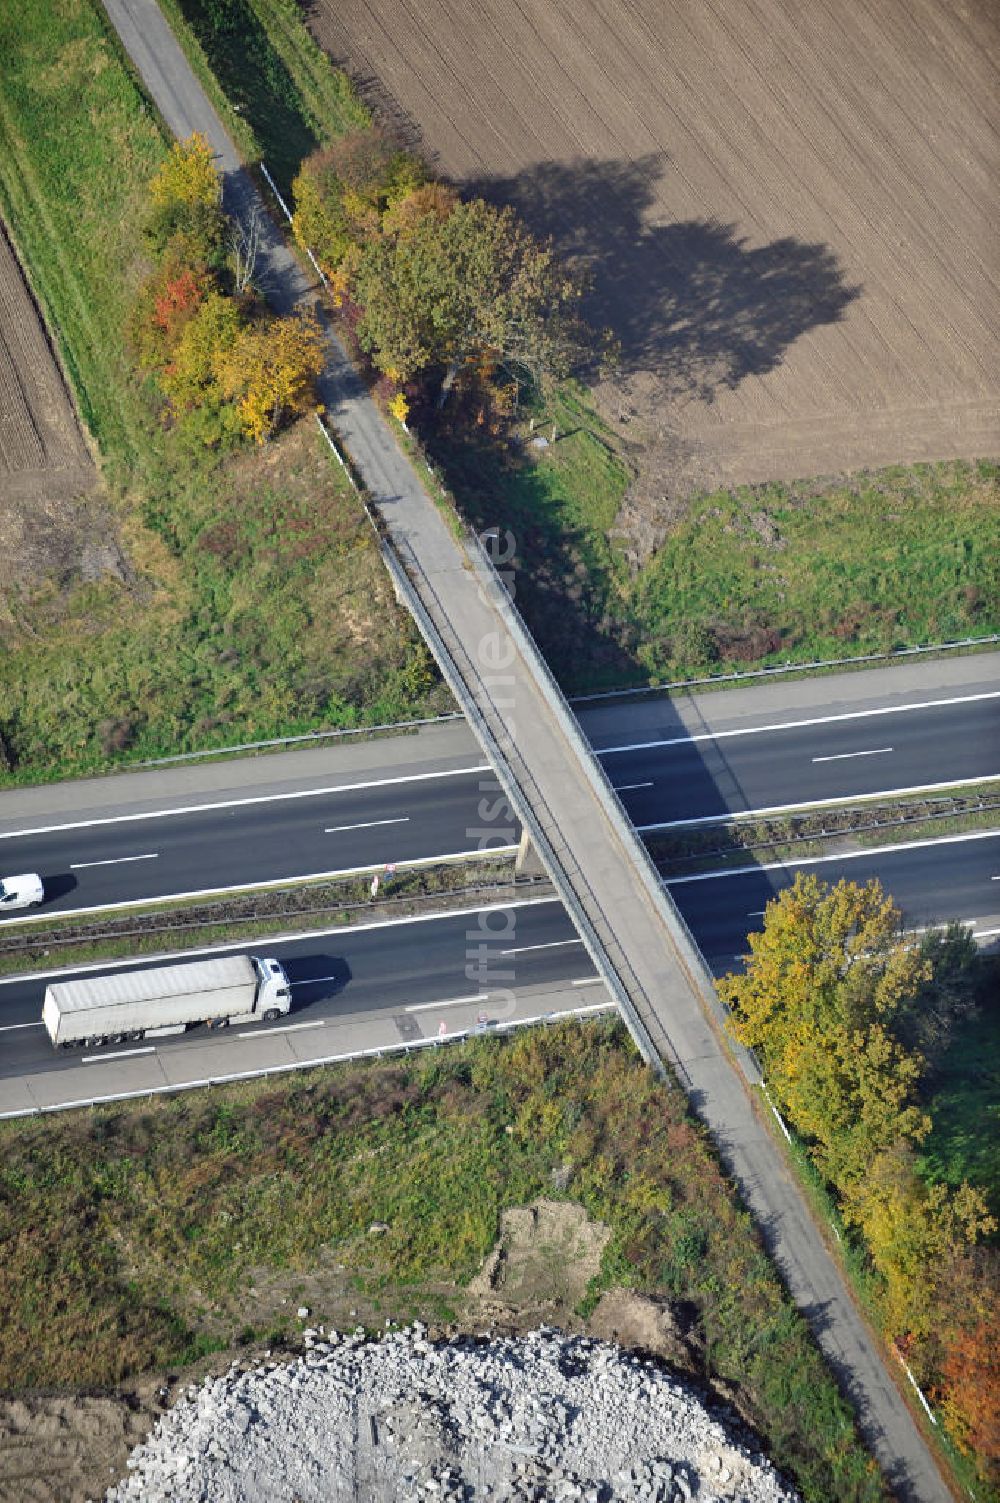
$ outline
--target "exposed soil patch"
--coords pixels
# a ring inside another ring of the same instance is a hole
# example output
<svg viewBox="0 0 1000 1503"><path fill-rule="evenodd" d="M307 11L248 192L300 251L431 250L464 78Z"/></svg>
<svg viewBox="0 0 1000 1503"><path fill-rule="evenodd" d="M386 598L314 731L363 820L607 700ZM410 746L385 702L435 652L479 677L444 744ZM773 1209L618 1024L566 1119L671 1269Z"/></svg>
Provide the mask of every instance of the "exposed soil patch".
<svg viewBox="0 0 1000 1503"><path fill-rule="evenodd" d="M991 104L1000 83L1000 12L987 0L945 9L926 0L895 0L874 9L858 0L783 0L662 3L658 0L479 0L473 23L464 0L400 6L395 0L316 0L309 25L332 56L417 129L437 169L476 191L517 205L534 226L594 269L593 320L612 327L622 344L621 374L599 387L601 406L635 453L640 469L621 526L654 536L670 523L678 498L701 489L929 459L988 455L1000 449L997 330L1000 325L1000 266L995 255L995 196L988 187L1000 146Z"/></svg>
<svg viewBox="0 0 1000 1503"><path fill-rule="evenodd" d="M29 601L41 590L57 597L69 584L94 581L106 575L124 578L124 561L100 493L99 480L39 312L4 227L0 221L0 633L30 629L24 621Z"/></svg>
<svg viewBox="0 0 1000 1503"><path fill-rule="evenodd" d="M104 1394L34 1394L0 1399L0 1503L78 1503L101 1495L113 1479L123 1473L126 1456L191 1383L224 1371L235 1356L242 1362L299 1347L297 1338L279 1334L319 1322L339 1331L424 1319L434 1337L490 1332L522 1333L544 1324L603 1339L663 1359L680 1372L701 1377L700 1340L684 1308L618 1288L605 1292L589 1319L576 1312L599 1270L611 1230L590 1220L580 1204L542 1199L503 1213L499 1241L466 1290L446 1281L380 1288L375 1269L365 1267L365 1249L382 1235L376 1224L355 1248L324 1251L309 1270L246 1269L231 1297L221 1302L200 1301L196 1292L185 1315L207 1340L226 1340L227 1347L180 1371L156 1373ZM716 1395L729 1402L734 1395L716 1383ZM228 1344L238 1329L243 1337L236 1346Z"/></svg>
<svg viewBox="0 0 1000 1503"><path fill-rule="evenodd" d="M93 483L95 475L69 395L57 364L40 315L4 227L0 221L0 474L36 477L36 484L43 492L45 484L40 471L69 471L77 476L77 484ZM4 494L10 482L5 478Z"/></svg>
<svg viewBox="0 0 1000 1503"><path fill-rule="evenodd" d="M47 1503L58 1498L66 1503L83 1503L86 1498L102 1497L106 1488L120 1473L123 1454L140 1442L160 1411L155 1392L163 1385L151 1380L129 1396L35 1396L25 1399L0 1399L0 1499L5 1503Z"/></svg>
<svg viewBox="0 0 1000 1503"><path fill-rule="evenodd" d="M590 1222L584 1209L577 1204L540 1199L527 1207L517 1207L502 1213L500 1241L466 1291L465 1316L522 1329L527 1325L573 1323L575 1308L586 1294L589 1284L600 1272L602 1252L610 1236L610 1229Z"/></svg>

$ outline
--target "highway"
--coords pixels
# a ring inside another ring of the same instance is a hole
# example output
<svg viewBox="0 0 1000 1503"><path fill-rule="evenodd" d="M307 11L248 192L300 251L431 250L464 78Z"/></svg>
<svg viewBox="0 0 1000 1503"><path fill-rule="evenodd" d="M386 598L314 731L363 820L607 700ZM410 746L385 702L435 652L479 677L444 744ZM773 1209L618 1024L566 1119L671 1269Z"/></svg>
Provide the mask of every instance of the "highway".
<svg viewBox="0 0 1000 1503"><path fill-rule="evenodd" d="M313 771L289 781L285 756L254 759L255 783L240 788L227 783L226 764L217 764L214 790L151 798L132 811L125 797L147 773L103 779L105 803L74 818L48 810L37 797L30 813L20 813L17 793L0 795L0 874L37 871L45 881L46 901L31 917L271 883L514 845L520 832L498 798L495 780L464 725L454 723L423 734L375 744L367 759L357 746L296 753L294 767ZM872 703L867 674L850 674L850 693L827 711L797 714L783 703L734 717L729 694L706 695L694 718L666 698L583 712L581 718L632 820L642 832L757 810L764 812L1000 777L1000 655L988 655L972 682L907 703ZM245 775L248 762L233 762L228 767Z"/></svg>
<svg viewBox="0 0 1000 1503"><path fill-rule="evenodd" d="M618 927L610 936L636 975L631 1001L647 1003L659 989L665 961L650 936L663 934L681 954L685 947L667 916L634 902L636 873L603 797L583 774L577 738L553 715L553 702L529 656L515 652L504 684L517 684L517 694L498 688L490 675L476 675L477 698L457 668L460 657L507 639L510 626L497 600L490 603L465 569L466 560L363 389L341 346L331 339L319 394L386 523L387 529L415 567L426 637L434 601L436 632L447 632L448 658L483 719L484 745L499 746L511 727L512 698L520 715L518 756L531 785L533 809L541 797L558 815L562 848L556 854L559 881L602 927L597 940L605 960L610 951L600 903L582 877L593 852L593 883ZM664 978L674 990L671 1029L683 1031L689 1078L698 1091L698 1110L715 1135L726 1167L736 1178L793 1296L817 1328L819 1342L852 1394L862 1428L900 1497L936 1503L948 1492L857 1312L779 1154L740 1089L736 1071L709 1030L694 989L674 975ZM199 129L217 151L228 208L255 202L253 187L227 134L154 0L105 0L105 9L168 126L180 139ZM312 298L308 280L267 225L264 234L271 303L279 311ZM160 854L151 846L131 853L158 866ZM888 757L880 745L855 745L850 752L877 751L874 762ZM67 866L73 875L93 870L78 858ZM246 1043L247 1050L270 1047L265 1039ZM656 995L655 1017L662 1022L663 998Z"/></svg>
<svg viewBox="0 0 1000 1503"><path fill-rule="evenodd" d="M982 940L1000 934L1000 834L1000 830L934 840L906 842L872 851L850 851L794 863L778 863L734 869L720 875L673 878L667 885L716 975L737 965L746 947L746 933L762 926L765 905L802 870L830 883L844 878L862 885L876 876L901 909L906 927L918 930L957 920L970 924Z"/></svg>
<svg viewBox="0 0 1000 1503"><path fill-rule="evenodd" d="M586 953L557 899L530 899L503 910L473 910L388 924L376 922L357 928L338 928L277 941L255 941L242 948L281 957L294 987L290 1022L268 1030L252 1027L221 1040L204 1030L136 1049L94 1051L85 1065L77 1053L55 1053L39 1022L46 974L0 980L0 1080L60 1071L73 1077L70 1100L80 1098L89 1069L111 1054L117 1069L128 1060L212 1045L217 1059L223 1042L228 1068L239 1069L248 1044L286 1035L289 1029L325 1029L323 1039L303 1039L310 1047L327 1046L338 1024L367 1017L387 1025L386 1046L438 1036L442 1028L471 1027L483 1016L493 1025L517 1014L507 991L535 998L535 1011L550 1011L549 992L563 996L561 1007L588 1006L604 993ZM840 855L804 866L831 882L843 876L862 882L877 874L895 895L911 928L958 919L1000 924L1000 830L983 838L920 843L856 857ZM738 964L749 930L760 927L763 905L794 877L793 866L671 882L672 893L717 975ZM488 945L486 980L478 970L480 943Z"/></svg>

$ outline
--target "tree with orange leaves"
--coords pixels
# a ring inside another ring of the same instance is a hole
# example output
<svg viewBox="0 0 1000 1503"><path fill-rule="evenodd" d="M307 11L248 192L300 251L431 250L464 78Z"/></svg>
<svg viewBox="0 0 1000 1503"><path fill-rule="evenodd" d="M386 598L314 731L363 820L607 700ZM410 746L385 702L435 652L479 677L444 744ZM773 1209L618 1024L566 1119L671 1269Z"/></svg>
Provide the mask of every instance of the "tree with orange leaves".
<svg viewBox="0 0 1000 1503"><path fill-rule="evenodd" d="M945 1284L935 1398L950 1429L963 1449L974 1451L982 1473L995 1483L1000 1482L1000 1341L1000 1251L995 1247L979 1248L951 1262Z"/></svg>

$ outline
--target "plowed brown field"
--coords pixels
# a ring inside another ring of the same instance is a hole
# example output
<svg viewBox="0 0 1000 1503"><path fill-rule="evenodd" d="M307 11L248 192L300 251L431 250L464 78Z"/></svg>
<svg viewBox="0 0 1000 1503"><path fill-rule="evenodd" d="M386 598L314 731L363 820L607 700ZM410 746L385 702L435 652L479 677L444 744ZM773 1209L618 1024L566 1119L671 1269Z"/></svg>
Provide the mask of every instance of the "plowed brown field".
<svg viewBox="0 0 1000 1503"><path fill-rule="evenodd" d="M23 603L43 581L60 580L62 587L80 576L94 579L110 570L120 575L122 566L110 523L102 503L98 475L83 438L70 397L38 311L4 227L0 221L0 642L25 630Z"/></svg>
<svg viewBox="0 0 1000 1503"><path fill-rule="evenodd" d="M597 282L590 315L614 328L622 343L622 373L600 390L603 405L644 457L638 491L649 511L697 485L809 476L895 462L1000 453L1000 298L998 294L1000 10L993 0L944 5L937 0L315 0L309 25L330 54L412 120L443 174L521 207L535 225L592 263Z"/></svg>
<svg viewBox="0 0 1000 1503"><path fill-rule="evenodd" d="M2 224L0 224L0 495L6 498L78 491L94 484L95 472L76 419L74 408L19 264Z"/></svg>

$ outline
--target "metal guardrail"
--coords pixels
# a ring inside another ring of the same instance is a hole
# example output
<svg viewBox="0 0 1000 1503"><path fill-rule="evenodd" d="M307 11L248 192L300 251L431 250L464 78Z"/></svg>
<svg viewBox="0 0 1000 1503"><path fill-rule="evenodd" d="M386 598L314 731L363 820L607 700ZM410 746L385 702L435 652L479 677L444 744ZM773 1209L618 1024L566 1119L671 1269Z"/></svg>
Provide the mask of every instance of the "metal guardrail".
<svg viewBox="0 0 1000 1503"><path fill-rule="evenodd" d="M604 809L619 840L633 862L650 899L672 939L677 960L702 999L722 1021L729 1014L716 989L713 975L686 921L667 892L652 857L636 831L597 754L587 740L558 683L545 662L481 540L472 533L468 540L482 578L487 581L491 596L524 656L530 661L549 690L549 703L569 743L574 746L595 794ZM762 1076L754 1054L735 1041L727 1031L727 1036L749 1084L758 1085ZM686 956L671 931L676 930L688 952Z"/></svg>
<svg viewBox="0 0 1000 1503"><path fill-rule="evenodd" d="M793 662L758 669L708 675L701 677L634 686L569 696L570 704L595 702L608 699L667 692L672 690L773 677L800 672L805 673L826 669L848 668L856 664L891 661L903 657L960 650L1000 643L1000 634L995 633L984 636L896 649L850 657L799 663Z"/></svg>
<svg viewBox="0 0 1000 1503"><path fill-rule="evenodd" d="M485 705L492 703L480 672L457 633L425 571L413 556L404 565L382 516L355 481L334 440L317 413L317 422L338 462L347 470L379 540L382 557L399 599L413 614L446 680L482 743L490 748L491 760L508 798L544 863L595 965L611 989L639 1051L654 1070L662 1071L662 1054L690 1086L689 1077L663 1023L645 993L587 877L576 862L573 879L560 853L560 829L533 775L502 726L498 735L481 709L474 690L478 687ZM644 889L670 936L677 962L706 1005L724 1021L726 1010L717 993L711 972L686 922L668 895L650 857L558 685L531 636L478 535L455 514L469 560L527 662L548 691L548 701L569 747L575 750L594 793L643 882ZM734 1042L733 1047L747 1081L757 1085L761 1074L750 1052ZM409 571L420 576L425 595L437 606L435 621ZM602 938L577 889L586 896L604 933ZM635 999L642 998L653 1025L640 1017ZM653 1043L654 1032L664 1039L665 1050ZM519 777L510 763L513 756L519 764Z"/></svg>
<svg viewBox="0 0 1000 1503"><path fill-rule="evenodd" d="M295 908L238 915L222 913L159 924L154 923L128 929L110 929L105 932L80 932L67 934L37 933L17 933L7 938L4 926L0 928L0 958L17 955L25 951L121 940L196 930L265 923L275 924L297 919L309 920L331 914L370 914L394 924L393 913L406 905L441 905L444 899L481 897L485 906L502 906L502 901L488 895L512 888L520 894L518 901L526 894L549 886L547 877L530 875L512 876L490 884L484 883L425 892L384 894L374 901L369 897L355 901L338 901L307 908ZM345 923L342 930L348 934L353 925ZM302 929L301 938L308 938L310 931ZM450 912L447 907L438 907L442 915ZM489 856L485 851L480 859L487 863ZM513 856L508 854L499 859L513 861ZM110 956L109 964L115 963L120 957Z"/></svg>
<svg viewBox="0 0 1000 1503"><path fill-rule="evenodd" d="M857 815L855 822L842 825L822 825L819 829L798 834L784 832L746 844L719 845L661 855L656 862L659 871L673 863L697 861L730 854L750 854L757 851L788 847L806 843L818 843L843 836L864 835L870 833L1000 810L1000 794L974 801L960 798L939 798L922 802L950 806L925 812L903 813L894 818L878 818L891 804L872 809L874 817L863 821L869 805L858 810L838 810L836 814ZM774 822L765 815L751 819L729 820L730 828L752 828L756 822L764 826ZM792 824L816 817L815 809L781 816ZM672 832L652 829L649 837L654 844L657 836L670 838ZM710 832L689 830L688 836L699 836ZM922 801L910 800L910 805L917 806ZM722 821L714 828L723 828ZM874 852L884 847L872 847Z"/></svg>
<svg viewBox="0 0 1000 1503"><path fill-rule="evenodd" d="M382 733L411 729L464 718L459 710L434 716L378 725L318 730L299 734L222 747L202 749L155 759L148 759L132 765L136 767L158 767L192 760L312 742L327 739L353 737L375 737Z"/></svg>
<svg viewBox="0 0 1000 1503"><path fill-rule="evenodd" d="M530 770L520 758L520 783L510 764L510 754L518 755L510 736L497 734L478 705L472 685L479 686L485 703L490 703L483 677L450 622L429 579L414 559L405 566L380 515L361 488L354 484L379 543L380 552L398 599L414 617L447 682L484 745L490 748L490 759L510 803L549 870L556 888L598 972L604 976L643 1058L656 1070L662 1069L659 1050L633 1007L630 992L578 898L565 867L532 805L548 810ZM436 622L408 572L408 567L420 574L428 598L438 606ZM336 460L347 470L346 460L317 412L317 422ZM578 879L587 889L612 942L615 933L581 872ZM483 552L479 539L459 522L472 555ZM681 1075L687 1074L668 1038L668 1058ZM555 693L562 696L548 669L540 664ZM558 826L549 811L549 827L558 843ZM522 783L530 784L531 800L522 797ZM633 970L623 952L621 961L628 972ZM642 991L633 971L633 986ZM500 582L495 585L507 599ZM466 676L459 668L466 661Z"/></svg>
<svg viewBox="0 0 1000 1503"><path fill-rule="evenodd" d="M349 1051L317 1058L176 1083L46 1105L40 1105L0 1112L0 1121L47 1115L88 1107L118 1104L209 1087L233 1084L358 1060L395 1058L487 1035L494 1036L524 1027L554 1024L573 1018L583 1018L612 1010L613 1004L601 1002L555 1012L541 1013L528 1018L504 1020L495 1024L476 1024L466 1029L457 1029L444 1035Z"/></svg>
<svg viewBox="0 0 1000 1503"><path fill-rule="evenodd" d="M618 969L621 962L630 971L626 957L621 954L618 965L613 962L606 942L600 936L579 898L565 865L548 833L558 842L558 828L535 781L506 733L497 734L481 710L474 687L478 686L486 703L490 702L480 675L465 646L451 628L433 586L415 562L409 566L420 573L429 599L435 603L441 625L433 618L418 589L392 547L385 544L384 560L401 596L412 611L441 668L485 746L489 747L495 770L507 796L540 855L599 973L604 977L644 1060L657 1071L662 1071L661 1049L655 1045L647 1026L636 1011L627 981ZM676 1051L669 1047L668 1058L680 1075L687 1075ZM593 893L591 898L610 937L614 934ZM510 764L511 753L520 762L520 779ZM546 810L549 828L544 826L537 810ZM641 992L634 974L631 986ZM589 888L581 872L579 879Z"/></svg>

